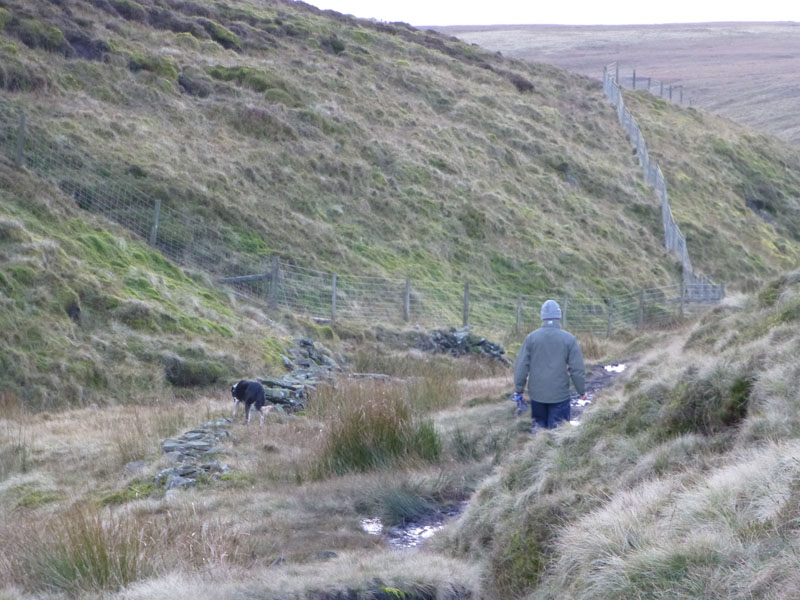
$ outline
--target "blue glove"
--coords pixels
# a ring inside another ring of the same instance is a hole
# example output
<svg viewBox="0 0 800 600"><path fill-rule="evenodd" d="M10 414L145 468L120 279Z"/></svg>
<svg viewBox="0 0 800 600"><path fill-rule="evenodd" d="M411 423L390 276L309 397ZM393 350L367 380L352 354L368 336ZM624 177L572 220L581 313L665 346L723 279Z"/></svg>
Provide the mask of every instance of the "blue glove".
<svg viewBox="0 0 800 600"><path fill-rule="evenodd" d="M515 402L517 406L515 411L515 415L518 416L526 409L528 405L525 399L523 394L511 393L511 400Z"/></svg>

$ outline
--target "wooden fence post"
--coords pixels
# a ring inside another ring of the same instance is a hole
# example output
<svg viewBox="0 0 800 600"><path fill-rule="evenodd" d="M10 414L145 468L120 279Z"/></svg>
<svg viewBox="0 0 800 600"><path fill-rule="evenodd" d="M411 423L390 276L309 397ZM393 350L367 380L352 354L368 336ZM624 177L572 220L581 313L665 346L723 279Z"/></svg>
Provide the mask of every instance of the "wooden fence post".
<svg viewBox="0 0 800 600"><path fill-rule="evenodd" d="M332 285L331 308L331 321L332 323L336 321L337 302L337 285L338 277L336 273L333 273L332 278Z"/></svg>
<svg viewBox="0 0 800 600"><path fill-rule="evenodd" d="M16 168L21 168L23 164L23 157L24 145L26 130L26 120L25 113L21 112L17 133L15 158L14 161Z"/></svg>
<svg viewBox="0 0 800 600"><path fill-rule="evenodd" d="M683 86L681 85L679 89L680 91L680 104L683 104Z"/></svg>
<svg viewBox="0 0 800 600"><path fill-rule="evenodd" d="M684 304L685 304L686 285L685 280L682 280L681 285L680 294L679 315L682 320L684 318L685 308Z"/></svg>
<svg viewBox="0 0 800 600"><path fill-rule="evenodd" d="M611 337L613 330L613 320L614 308L613 299L609 298L608 310L609 312L608 316L607 331L607 337Z"/></svg>
<svg viewBox="0 0 800 600"><path fill-rule="evenodd" d="M650 91L651 85L651 77L648 77L647 80L647 90Z"/></svg>
<svg viewBox="0 0 800 600"><path fill-rule="evenodd" d="M636 71L634 68L632 76L632 89L635 90L636 90Z"/></svg>
<svg viewBox="0 0 800 600"><path fill-rule="evenodd" d="M268 297L268 306L273 309L277 307L278 299L278 289L280 273L280 258L276 255L274 255L271 260L270 287Z"/></svg>
<svg viewBox="0 0 800 600"><path fill-rule="evenodd" d="M615 64L615 81L619 86L619 64L617 61Z"/></svg>
<svg viewBox="0 0 800 600"><path fill-rule="evenodd" d="M663 98L664 86L664 85L663 81L660 81L660 89L659 96Z"/></svg>
<svg viewBox="0 0 800 600"><path fill-rule="evenodd" d="M565 330L567 327L567 322L568 302L568 298L564 297L562 303L562 326Z"/></svg>
<svg viewBox="0 0 800 600"><path fill-rule="evenodd" d="M673 87L670 83L669 88L669 100L672 101L673 97L672 95Z"/></svg>
<svg viewBox="0 0 800 600"><path fill-rule="evenodd" d="M639 296L638 319L638 329L641 329L643 327L644 319L644 309L645 295L644 290L640 290Z"/></svg>
<svg viewBox="0 0 800 600"><path fill-rule="evenodd" d="M410 319L410 295L411 283L410 278L407 278L405 284L404 292L403 313L404 321L409 323Z"/></svg>
<svg viewBox="0 0 800 600"><path fill-rule="evenodd" d="M470 296L469 283L465 283L464 291L463 306L463 313L462 326L468 326L468 321L470 305Z"/></svg>
<svg viewBox="0 0 800 600"><path fill-rule="evenodd" d="M159 224L161 205L162 201L158 197L155 201L154 212L153 224L152 228L149 242L151 246L155 246L157 241L158 230Z"/></svg>
<svg viewBox="0 0 800 600"><path fill-rule="evenodd" d="M519 334L521 332L522 322L522 314L523 298L522 294L518 294L518 300L516 310L515 333Z"/></svg>

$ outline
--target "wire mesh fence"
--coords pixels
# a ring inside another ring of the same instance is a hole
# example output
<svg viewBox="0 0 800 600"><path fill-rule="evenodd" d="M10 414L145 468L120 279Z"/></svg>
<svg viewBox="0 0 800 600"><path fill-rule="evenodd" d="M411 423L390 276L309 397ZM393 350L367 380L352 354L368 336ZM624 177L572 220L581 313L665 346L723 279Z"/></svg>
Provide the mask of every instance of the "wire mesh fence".
<svg viewBox="0 0 800 600"><path fill-rule="evenodd" d="M168 205L166 200L144 192L135 185L113 175L115 168L85 153L68 139L50 136L44 126L32 123L0 100L0 148L19 168L26 168L57 185L83 209L104 216L130 230L174 262L204 269L220 284L240 298L275 309L324 320L406 324L423 326L474 325L495 332L524 331L536 328L540 324L539 310L546 297L521 294L513 298L491 286L444 281L427 281L337 273L300 266L274 256L226 261L224 257L233 251L224 226L207 226L201 217ZM687 304L702 308L721 300L723 289L702 278L686 278L685 284L602 298L555 297L561 302L565 323L570 330L608 336L622 329L666 326L678 322L687 311ZM684 268L690 267L684 241L673 220L667 231L669 242L685 256ZM655 165L656 180L664 179ZM609 84L609 88L619 95L619 88Z"/></svg>
<svg viewBox="0 0 800 600"><path fill-rule="evenodd" d="M487 331L518 332L534 329L541 323L540 307L549 297L519 294L516 298L505 296L493 287L449 282L343 275L304 268L276 259L267 273L223 278L220 283L232 286L240 295L320 321L361 321L425 326L450 325L476 325ZM713 286L709 284L676 285L599 298L556 297L562 306L563 322L572 331L590 333L597 336L609 336L619 332L674 325L689 315L718 303Z"/></svg>
<svg viewBox="0 0 800 600"><path fill-rule="evenodd" d="M615 62L604 68L603 83L606 95L616 108L619 120L636 150L646 183L654 188L661 204L666 248L674 254L682 264L684 282L689 286L694 294L708 293L720 300L724 295L724 284L715 284L706 276L694 272L690 258L686 240L674 218L668 198L666 181L658 164L650 158L642 132L629 110L625 107L621 87L617 81L618 70Z"/></svg>
<svg viewBox="0 0 800 600"><path fill-rule="evenodd" d="M635 69L630 69L630 73L622 73L619 63L613 63L609 66L614 68L614 77L619 85L634 90L643 90L674 103L692 105L692 100L685 92L684 85L672 80L656 79L652 77L643 75Z"/></svg>

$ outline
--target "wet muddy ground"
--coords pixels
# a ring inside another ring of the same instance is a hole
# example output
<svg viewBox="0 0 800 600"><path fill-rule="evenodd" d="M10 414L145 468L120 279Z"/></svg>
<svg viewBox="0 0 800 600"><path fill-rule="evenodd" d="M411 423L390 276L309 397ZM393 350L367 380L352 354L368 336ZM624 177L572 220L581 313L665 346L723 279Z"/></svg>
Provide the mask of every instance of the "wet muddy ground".
<svg viewBox="0 0 800 600"><path fill-rule="evenodd" d="M463 502L445 507L438 511L417 517L400 526L385 527L379 518L368 518L361 521L361 528L369 534L385 536L388 543L392 548L399 549L414 548L435 535L437 531L441 529L450 518L457 516L465 509L468 501ZM593 402L594 395L610 384L621 373L626 369L627 364L623 362L606 365L596 365L591 367L586 374L586 384L587 400L581 400L576 397L571 401L571 425L579 425L584 408Z"/></svg>

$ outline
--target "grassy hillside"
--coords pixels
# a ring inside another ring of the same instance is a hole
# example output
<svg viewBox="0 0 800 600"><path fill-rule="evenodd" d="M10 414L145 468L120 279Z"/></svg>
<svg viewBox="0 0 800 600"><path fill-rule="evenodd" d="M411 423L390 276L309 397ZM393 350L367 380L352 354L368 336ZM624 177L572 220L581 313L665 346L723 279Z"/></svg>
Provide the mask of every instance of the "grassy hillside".
<svg viewBox="0 0 800 600"><path fill-rule="evenodd" d="M271 253L302 266L369 274L479 282L513 298L520 292L601 295L676 282L678 265L662 250L659 209L598 83L545 66L512 61L430 32L322 13L300 3L155 0L0 1L0 326L0 598L171 598L446 598L654 596L664 589L697 596L762 596L760 582L769 581L790 597L798 584L789 564L796 536L796 432L797 275L777 279L756 297L720 307L687 332L633 333L625 342L585 340L589 360L640 355L624 389L597 398L581 425L530 438L526 419L513 417L508 372L484 363L400 352L372 344L355 355L356 367L393 376L391 380L348 379L319 387L304 414L270 414L264 427L229 424L196 487L166 490L159 472L172 465L160 442L230 413L226 385L231 379L278 370L283 346L298 324L240 303L209 283L214 275L262 269ZM696 267L747 288L796 260L797 161L792 151L695 112L633 97L629 100L669 178L679 223L685 224ZM126 184L183 216L163 228L169 242L199 249L215 272L175 263L91 209L95 198L117 195ZM359 526L362 519L380 516L388 526L437 514L473 496L465 516L449 533L419 552L399 554ZM13 167L17 115L25 109L29 146L44 144L76 168L66 174L42 163ZM751 581L729 576L742 565L765 576ZM709 150L678 156L676 139ZM190 223L206 226L206 239L188 239ZM625 506L631 519L614 519Z"/></svg>
<svg viewBox="0 0 800 600"><path fill-rule="evenodd" d="M800 499L797 488L800 423L796 390L800 277L795 273L769 282L756 296L731 302L707 315L699 324L639 358L624 384L585 414L581 426L538 435L531 444L505 463L476 495L463 519L448 541L464 556L488 556L489 586L503 597L548 598L653 598L660 597L791 598L799 590L796 571L788 566L796 561Z"/></svg>
<svg viewBox="0 0 800 600"><path fill-rule="evenodd" d="M2 0L8 16L3 30L6 112L25 105L31 125L54 142L101 157L108 180L130 183L175 209L220 231L215 262L222 273L263 267L266 256L274 252L301 265L364 273L481 282L515 294L569 290L593 295L674 281L675 266L661 251L657 215L635 169L635 163L598 85L551 68L510 61L433 33L320 13L300 3L195 3L160 1L30 3ZM629 261L608 260L624 247Z"/></svg>
<svg viewBox="0 0 800 600"><path fill-rule="evenodd" d="M0 257L0 298L3 308L0 314L0 395L5 403L33 410L52 410L72 405L111 404L133 400L167 399L184 394L189 387L214 384L279 363L280 333L269 326L263 314L236 305L201 275L187 273L107 222L99 223L64 198L57 188L40 185L0 164Z"/></svg>
<svg viewBox="0 0 800 600"><path fill-rule="evenodd" d="M648 150L661 167L667 181L670 201L675 217L686 236L693 262L719 281L734 281L754 289L775 274L775 266L781 271L794 269L800 258L800 197L797 192L800 181L800 153L795 148L768 136L750 131L727 120L701 111L682 109L646 93L626 93L626 105L636 117L648 144Z"/></svg>

